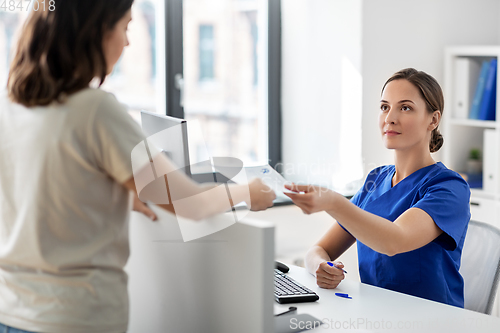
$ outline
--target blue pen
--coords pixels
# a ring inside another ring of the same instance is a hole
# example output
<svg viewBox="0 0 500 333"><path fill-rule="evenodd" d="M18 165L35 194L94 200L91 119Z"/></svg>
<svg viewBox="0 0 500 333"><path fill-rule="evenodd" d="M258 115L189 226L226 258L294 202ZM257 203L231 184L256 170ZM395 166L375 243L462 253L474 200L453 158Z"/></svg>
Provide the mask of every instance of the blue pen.
<svg viewBox="0 0 500 333"><path fill-rule="evenodd" d="M343 269L338 267L338 266L331 262L327 262L328 265L332 267L336 267L334 268L340 269L345 273L347 274L347 271Z"/></svg>
<svg viewBox="0 0 500 333"><path fill-rule="evenodd" d="M344 298L352 299L352 297L351 297L346 293L335 293L336 296Z"/></svg>

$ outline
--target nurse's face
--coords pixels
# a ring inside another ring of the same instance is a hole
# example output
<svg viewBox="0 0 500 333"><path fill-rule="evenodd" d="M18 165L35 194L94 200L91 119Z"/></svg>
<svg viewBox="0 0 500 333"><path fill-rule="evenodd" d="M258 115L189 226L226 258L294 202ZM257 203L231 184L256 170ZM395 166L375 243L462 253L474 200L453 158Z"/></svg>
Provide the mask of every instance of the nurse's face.
<svg viewBox="0 0 500 333"><path fill-rule="evenodd" d="M406 150L418 147L422 148L429 147L432 130L436 127L433 123L433 115L427 111L425 101L416 87L409 81L402 79L389 82L386 86L383 92L380 106L379 125L384 143L387 149Z"/></svg>

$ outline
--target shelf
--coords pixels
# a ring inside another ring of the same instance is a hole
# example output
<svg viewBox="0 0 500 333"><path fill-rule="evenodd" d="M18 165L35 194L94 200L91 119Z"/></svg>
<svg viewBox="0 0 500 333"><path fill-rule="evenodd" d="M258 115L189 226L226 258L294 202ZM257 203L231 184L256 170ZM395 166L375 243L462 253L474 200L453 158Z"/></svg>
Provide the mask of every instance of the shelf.
<svg viewBox="0 0 500 333"><path fill-rule="evenodd" d="M449 47L445 50L446 56L469 57L498 57L500 54L500 47L495 45L490 45L486 46L463 46Z"/></svg>
<svg viewBox="0 0 500 333"><path fill-rule="evenodd" d="M479 188L472 188L470 189L471 193L471 196L474 197L489 199L493 199L493 200L497 199L497 194L493 192L487 192Z"/></svg>
<svg viewBox="0 0 500 333"><path fill-rule="evenodd" d="M451 119L450 122L451 124L456 125L467 126L485 128L489 128L494 129L498 128L498 123L495 121L474 120L471 119Z"/></svg>

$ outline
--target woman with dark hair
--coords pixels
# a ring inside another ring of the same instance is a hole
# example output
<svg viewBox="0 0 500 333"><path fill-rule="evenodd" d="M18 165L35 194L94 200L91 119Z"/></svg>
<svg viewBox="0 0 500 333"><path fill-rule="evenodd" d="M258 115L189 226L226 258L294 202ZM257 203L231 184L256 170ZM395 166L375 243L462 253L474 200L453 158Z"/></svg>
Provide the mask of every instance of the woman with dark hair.
<svg viewBox="0 0 500 333"><path fill-rule="evenodd" d="M350 201L339 194L328 189L311 186L291 185L290 189L296 192L287 194L306 214L325 211L337 221L314 247L309 250L306 256L306 266L309 272L316 276L318 286L325 288L336 288L344 277L343 264L336 259L357 241L360 278L362 282L400 292L456 306L463 307L463 280L459 272L461 253L470 217L469 204L470 192L468 184L455 172L448 169L440 162L436 163L430 154L439 150L444 141L438 129L444 106L443 94L437 81L426 73L409 68L395 73L384 85L380 102L379 127L386 148L394 150L395 164L376 168L370 172L363 186Z"/></svg>
<svg viewBox="0 0 500 333"><path fill-rule="evenodd" d="M32 11L24 26L9 73L8 92L0 97L0 330L15 332L123 332L127 330L128 316L127 276L123 269L129 256L128 219L131 203L135 195L134 208L155 219L154 212L137 199L132 167L144 161L133 158L132 150L145 139L141 130L114 96L99 89L88 88L96 77L102 85L128 43L127 27L131 17L132 0L57 0L53 11ZM244 201L254 210L264 209L272 205L275 194L258 179L246 185L223 186L199 185L180 173L164 155L151 150L151 157L183 193L176 196L193 198L184 210L175 212L173 203L158 205L173 213L196 220L228 210L228 188L233 205Z"/></svg>

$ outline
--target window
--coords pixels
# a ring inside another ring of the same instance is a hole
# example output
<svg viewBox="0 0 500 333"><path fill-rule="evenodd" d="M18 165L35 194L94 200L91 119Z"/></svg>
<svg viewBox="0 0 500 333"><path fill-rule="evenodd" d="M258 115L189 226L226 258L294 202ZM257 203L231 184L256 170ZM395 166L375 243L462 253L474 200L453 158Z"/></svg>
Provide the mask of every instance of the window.
<svg viewBox="0 0 500 333"><path fill-rule="evenodd" d="M214 80L214 40L213 25L200 25L199 34L199 80L201 81Z"/></svg>
<svg viewBox="0 0 500 333"><path fill-rule="evenodd" d="M279 1L249 0L184 0L181 5L167 4L167 14L171 22L168 26L171 44L167 38L167 50L182 50L176 55L167 56L167 67L170 71L169 77L182 74L182 98L178 96L179 92L174 89L169 94L168 114L189 120L199 120L204 136L190 137L191 151L204 151L205 144L210 156L230 156L239 158L248 164L279 162L280 142L279 114L269 121L271 116L279 113L279 79L272 89L276 89L278 93L269 94L270 69L278 73L273 76L279 76L279 52L274 53L278 66L269 66L270 49L268 35L275 30L279 33ZM278 19L272 27L278 27L274 30L270 29L272 11ZM169 84L178 87L180 82L174 81ZM180 43L175 39L182 33L182 39ZM270 110L271 99L277 101ZM272 6L275 10L269 11ZM278 48L280 44L274 43ZM271 151L276 153L271 156Z"/></svg>
<svg viewBox="0 0 500 333"><path fill-rule="evenodd" d="M27 17L29 12L23 10L11 11L2 11L0 13L0 84L3 90L6 87L10 63L13 55L13 49L18 39L21 27Z"/></svg>
<svg viewBox="0 0 500 333"><path fill-rule="evenodd" d="M256 20L256 16L251 14L249 16L251 26L252 44L252 49L253 71L253 84L257 86L258 80L258 62L257 64L258 57L257 53L258 45L258 32Z"/></svg>

